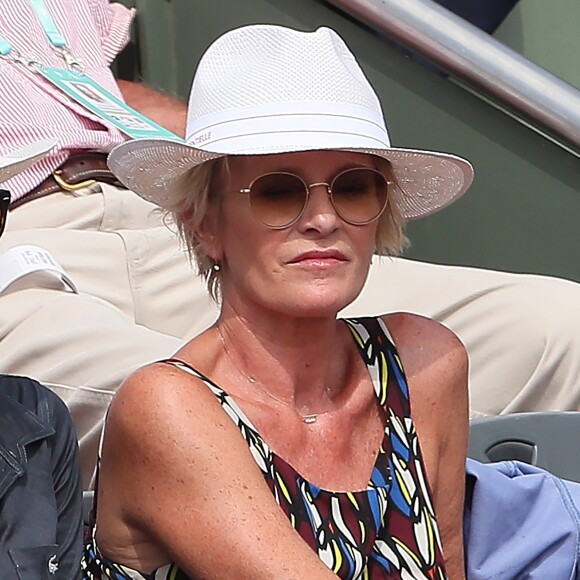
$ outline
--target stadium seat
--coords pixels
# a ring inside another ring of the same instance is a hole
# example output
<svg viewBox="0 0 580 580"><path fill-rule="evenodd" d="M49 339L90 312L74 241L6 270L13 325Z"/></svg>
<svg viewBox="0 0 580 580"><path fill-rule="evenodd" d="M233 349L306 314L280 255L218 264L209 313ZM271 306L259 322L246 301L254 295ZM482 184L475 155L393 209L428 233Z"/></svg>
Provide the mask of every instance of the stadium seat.
<svg viewBox="0 0 580 580"><path fill-rule="evenodd" d="M532 412L526 413L509 414L471 420L468 456L484 463L507 460L519 460L545 469L562 478L580 482L580 458L574 450L580 437L580 412Z"/></svg>

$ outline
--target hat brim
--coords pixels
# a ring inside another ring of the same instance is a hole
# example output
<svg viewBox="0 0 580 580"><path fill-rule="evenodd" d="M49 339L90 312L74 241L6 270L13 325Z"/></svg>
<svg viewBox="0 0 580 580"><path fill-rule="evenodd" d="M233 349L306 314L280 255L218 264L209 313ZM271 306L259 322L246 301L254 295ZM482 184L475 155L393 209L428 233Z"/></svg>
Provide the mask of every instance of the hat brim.
<svg viewBox="0 0 580 580"><path fill-rule="evenodd" d="M26 170L39 160L45 156L58 142L57 138L41 140L1 156L0 157L0 185L18 174Z"/></svg>
<svg viewBox="0 0 580 580"><path fill-rule="evenodd" d="M361 148L339 147L335 150L365 153L384 158L391 163L398 186L393 191L393 198L403 217L407 219L415 219L432 214L444 208L465 193L473 181L473 167L467 160L453 155L436 152L399 148ZM226 156L228 154L205 151L182 142L166 139L138 139L118 145L109 155L108 164L112 171L124 185L145 199L163 208L180 193L179 188L180 178L189 170L210 160ZM287 152L314 150L302 147ZM263 151L263 154L280 153L283 151Z"/></svg>

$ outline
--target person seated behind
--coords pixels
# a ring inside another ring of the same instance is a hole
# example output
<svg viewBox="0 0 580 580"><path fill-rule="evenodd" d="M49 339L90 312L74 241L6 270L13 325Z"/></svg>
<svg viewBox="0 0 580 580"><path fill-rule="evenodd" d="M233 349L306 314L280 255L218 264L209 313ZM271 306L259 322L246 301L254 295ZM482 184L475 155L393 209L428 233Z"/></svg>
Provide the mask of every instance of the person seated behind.
<svg viewBox="0 0 580 580"><path fill-rule="evenodd" d="M52 578L67 580L79 577L82 546L82 491L77 438L73 423L65 404L49 389L27 377L0 375L0 459L2 478L0 485L0 575L2 579L38 580Z"/></svg>
<svg viewBox="0 0 580 580"><path fill-rule="evenodd" d="M224 35L207 50L196 73L190 102L187 143L133 140L112 152L109 165L128 187L171 210L222 308L217 323L179 350L174 358L145 367L127 378L114 398L107 419L98 481L95 528L83 556L85 578L107 577L114 571L120 579L175 573L180 578L356 578L364 571L370 577L463 578L462 510L468 415L466 349L452 332L433 320L407 313L340 321L336 314L356 298L365 283L373 253L397 253L404 242L403 220L433 213L461 195L472 182L471 164L455 156L391 148L376 95L340 36L326 27L309 34L274 26L250 26Z"/></svg>
<svg viewBox="0 0 580 580"><path fill-rule="evenodd" d="M4 2L0 28L0 36L10 48L0 59L0 155L42 138L60 137L59 141L45 158L9 180L6 186L11 192L10 219L0 246L0 258L24 244L42 248L50 263L59 263L71 284L56 283L46 275L27 276L7 290L0 270L0 358L3 372L34 377L50 387L67 403L79 435L84 482L88 488L95 468L99 436L108 404L115 389L135 368L175 351L182 342L180 337L193 326L214 320L203 285L192 276L189 261L150 204L120 185L105 165L108 151L129 138L109 121L75 101L41 74L41 67L65 69L74 61L79 80L89 79L120 100L124 99L169 128L182 132L185 123L184 104L137 83L116 82L109 65L128 40L134 10L107 0L45 0L41 2ZM188 298L197 292L202 303L193 315L184 318L174 286ZM54 47L45 29L47 20L60 33L65 46ZM24 66L28 57L41 66Z"/></svg>
<svg viewBox="0 0 580 580"><path fill-rule="evenodd" d="M71 417L64 403L53 392L30 378L0 374L0 579L39 580L53 578L69 580L79 577L82 546L82 491L77 438ZM41 142L10 154L0 160L0 182L29 166L46 152L54 143ZM2 190L0 196L0 237L4 230L10 197L9 191Z"/></svg>

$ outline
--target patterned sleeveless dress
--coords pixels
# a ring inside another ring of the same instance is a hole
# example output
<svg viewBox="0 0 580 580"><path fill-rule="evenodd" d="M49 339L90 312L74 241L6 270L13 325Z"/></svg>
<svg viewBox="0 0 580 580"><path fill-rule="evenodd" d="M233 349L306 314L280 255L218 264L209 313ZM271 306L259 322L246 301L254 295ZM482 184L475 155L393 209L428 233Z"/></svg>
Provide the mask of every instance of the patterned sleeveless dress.
<svg viewBox="0 0 580 580"><path fill-rule="evenodd" d="M375 317L346 321L372 379L379 404L384 408L387 418L385 433L367 489L353 492L331 492L311 484L271 450L235 402L226 392L196 370L177 360L164 361L198 377L215 395L224 409L237 425L276 500L294 528L327 566L343 579L373 579L440 580L446 578L439 535L416 432L410 414L409 393L399 357L384 323ZM174 564L168 564L150 574L144 574L107 560L98 552L94 525L85 546L82 564L83 576L86 580L106 579L191 580Z"/></svg>

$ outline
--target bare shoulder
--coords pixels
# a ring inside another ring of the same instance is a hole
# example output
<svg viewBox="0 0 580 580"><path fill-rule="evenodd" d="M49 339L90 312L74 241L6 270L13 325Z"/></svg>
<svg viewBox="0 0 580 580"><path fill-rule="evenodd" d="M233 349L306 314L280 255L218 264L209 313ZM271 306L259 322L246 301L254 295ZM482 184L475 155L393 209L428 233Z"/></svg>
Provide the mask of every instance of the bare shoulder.
<svg viewBox="0 0 580 580"><path fill-rule="evenodd" d="M114 397L111 407L111 412L116 407L124 407L129 404L140 404L148 402L153 402L157 399L162 399L168 404L174 399L178 399L185 395L185 391L197 384L201 385L201 381L192 373L188 372L169 362L162 361L150 364L140 368L132 373L128 378L124 380ZM200 395L202 390L198 389Z"/></svg>
<svg viewBox="0 0 580 580"><path fill-rule="evenodd" d="M162 362L145 366L131 374L122 384L112 401L107 419L105 442L113 440L114 444L129 449L137 441L142 453L148 448L156 450L175 439L192 440L201 440L212 437L216 430L225 426L229 428L231 423L216 397L204 382L194 375L174 365Z"/></svg>
<svg viewBox="0 0 580 580"><path fill-rule="evenodd" d="M132 373L121 385L114 397L110 407L107 423L120 421L124 423L136 420L137 424L148 423L151 419L160 418L164 415L173 416L180 416L187 408L193 406L187 403L193 400L201 404L212 401L211 393L197 377L169 363L160 362L145 366Z"/></svg>
<svg viewBox="0 0 580 580"><path fill-rule="evenodd" d="M398 335L403 341L410 337L414 339L421 338L429 340L433 339L454 342L462 346L462 343L455 333L445 326L432 318L416 314L404 312L398 312L384 315L381 318L393 336Z"/></svg>
<svg viewBox="0 0 580 580"><path fill-rule="evenodd" d="M193 512L201 508L192 499L208 495L196 495L192 490L203 490L219 481L233 480L233 469L252 471L257 469L238 430L213 393L201 379L177 366L162 362L145 366L131 374L122 384L113 398L107 418L100 466L99 485L98 540L110 557L116 557L127 563L131 563L119 546L137 549L138 558L134 565L154 568L170 559L171 547L167 545L165 555L159 555L159 544L153 537L172 538L171 521L179 521L186 503L191 507L188 517L193 517ZM232 453L238 461L222 461Z"/></svg>
<svg viewBox="0 0 580 580"><path fill-rule="evenodd" d="M438 413L442 416L452 412L466 414L468 406L468 374L469 362L467 352L462 342L452 331L436 321L422 316L406 313L395 313L381 317L391 334L401 360L408 382L414 421L418 426L422 423L432 424L433 413Z"/></svg>
<svg viewBox="0 0 580 580"><path fill-rule="evenodd" d="M393 313L381 317L392 337L400 356L408 378L420 375L428 371L433 372L444 367L450 372L455 371L463 376L467 372L468 362L468 356L464 345L454 332L435 320L419 315L408 313Z"/></svg>

